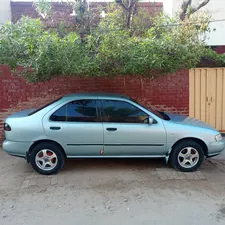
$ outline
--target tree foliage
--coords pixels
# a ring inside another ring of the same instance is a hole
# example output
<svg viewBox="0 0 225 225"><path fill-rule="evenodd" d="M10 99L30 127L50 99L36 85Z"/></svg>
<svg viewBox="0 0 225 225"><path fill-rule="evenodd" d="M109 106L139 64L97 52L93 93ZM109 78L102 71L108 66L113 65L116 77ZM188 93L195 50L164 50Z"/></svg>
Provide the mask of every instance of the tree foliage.
<svg viewBox="0 0 225 225"><path fill-rule="evenodd" d="M34 1L34 5L36 9L36 10L40 16L44 19L46 19L49 15L50 17L50 15L52 11L52 2L49 0L39 0L37 1L38 0Z"/></svg>
<svg viewBox="0 0 225 225"><path fill-rule="evenodd" d="M204 35L208 28L208 16L202 15L193 15L180 22L180 18L171 18L163 14L157 17L151 19L151 26L147 25L145 20L137 20L133 19L132 27L127 27L126 18L122 19L124 14L121 8L115 7L107 13L107 17L102 18L97 28L91 29L84 39L81 37L79 32L71 32L63 36L56 32L48 30L44 27L39 19L34 19L23 17L15 24L9 23L2 27L0 31L0 63L7 65L13 70L20 66L24 68L20 74L26 77L28 81L32 82L49 80L53 77L65 75L78 76L109 76L139 74L143 76L153 77L160 73L166 74L184 68L193 68L199 63L202 57L205 57L217 61L218 63L225 64L224 55L217 56L211 49L205 47Z"/></svg>

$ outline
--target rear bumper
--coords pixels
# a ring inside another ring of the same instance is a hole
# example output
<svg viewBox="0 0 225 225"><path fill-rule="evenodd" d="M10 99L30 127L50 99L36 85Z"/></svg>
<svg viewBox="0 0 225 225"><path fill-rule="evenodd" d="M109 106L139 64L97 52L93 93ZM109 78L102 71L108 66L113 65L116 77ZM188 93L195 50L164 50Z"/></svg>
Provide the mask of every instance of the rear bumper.
<svg viewBox="0 0 225 225"><path fill-rule="evenodd" d="M16 156L19 157L26 158L26 153L29 149L31 145L31 143L29 142L17 142L5 140L3 143L3 150L10 155Z"/></svg>
<svg viewBox="0 0 225 225"><path fill-rule="evenodd" d="M225 143L224 141L221 141L217 142L212 142L208 143L208 153L207 157L212 157L220 154L225 148Z"/></svg>

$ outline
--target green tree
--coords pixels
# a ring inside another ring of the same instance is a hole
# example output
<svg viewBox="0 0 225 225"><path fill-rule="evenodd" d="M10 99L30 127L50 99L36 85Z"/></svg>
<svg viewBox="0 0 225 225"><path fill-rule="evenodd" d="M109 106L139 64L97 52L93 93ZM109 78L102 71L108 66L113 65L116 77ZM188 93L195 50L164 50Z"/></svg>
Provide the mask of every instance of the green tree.
<svg viewBox="0 0 225 225"><path fill-rule="evenodd" d="M120 5L124 10L126 13L126 24L127 28L131 28L131 24L134 16L134 12L136 4L139 1L137 0L116 0L116 3Z"/></svg>
<svg viewBox="0 0 225 225"><path fill-rule="evenodd" d="M36 10L40 16L44 19L45 19L51 15L52 9L52 4L51 0L36 0L34 1L34 5L36 9Z"/></svg>
<svg viewBox="0 0 225 225"><path fill-rule="evenodd" d="M101 19L97 28L91 29L86 35L85 40L81 35L79 30L63 35L45 28L40 19L34 19L23 17L15 24L9 23L2 27L0 31L0 64L4 64L9 66L13 70L20 66L24 68L19 74L25 76L27 80L32 82L48 80L56 76L68 75L75 76L109 76L139 74L140 75L153 78L159 74L165 74L176 71L183 68L189 69L195 67L203 57L213 60L220 65L225 65L224 55L218 55L209 48L206 47L205 38L209 23L209 16L202 14L193 14L182 21L177 17L171 18L163 14L150 20L150 24L143 23L140 14L136 14L132 21L132 26L127 28L126 17L122 8L115 5L109 9L106 17ZM139 17L142 22L136 21Z"/></svg>

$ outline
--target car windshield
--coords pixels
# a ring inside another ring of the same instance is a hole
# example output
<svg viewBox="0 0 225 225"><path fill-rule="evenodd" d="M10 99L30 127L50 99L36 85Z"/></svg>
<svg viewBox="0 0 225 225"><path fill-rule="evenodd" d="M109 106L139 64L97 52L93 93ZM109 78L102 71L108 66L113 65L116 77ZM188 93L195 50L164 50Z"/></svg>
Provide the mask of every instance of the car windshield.
<svg viewBox="0 0 225 225"><path fill-rule="evenodd" d="M62 97L59 98L41 107L37 109L36 109L28 114L29 116L34 114L48 106L56 102L62 98Z"/></svg>
<svg viewBox="0 0 225 225"><path fill-rule="evenodd" d="M131 99L131 100L147 110L151 112L155 115L164 120L170 120L169 116L167 115L163 112L161 112L155 109L154 107L150 106L146 107L141 104L135 100L133 99Z"/></svg>

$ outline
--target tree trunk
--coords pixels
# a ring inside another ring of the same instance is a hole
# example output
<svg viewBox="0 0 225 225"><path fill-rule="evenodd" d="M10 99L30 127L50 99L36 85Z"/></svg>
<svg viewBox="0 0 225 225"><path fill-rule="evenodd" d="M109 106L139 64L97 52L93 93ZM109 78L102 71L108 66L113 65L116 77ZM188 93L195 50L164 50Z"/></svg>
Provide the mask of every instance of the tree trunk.
<svg viewBox="0 0 225 225"><path fill-rule="evenodd" d="M116 3L120 5L124 10L126 12L127 18L126 24L127 28L131 28L132 21L134 9L136 0L129 0L129 4L128 6L124 4L122 0L116 0Z"/></svg>
<svg viewBox="0 0 225 225"><path fill-rule="evenodd" d="M128 11L127 22L127 28L130 28L131 26L131 19L132 11L130 10Z"/></svg>

